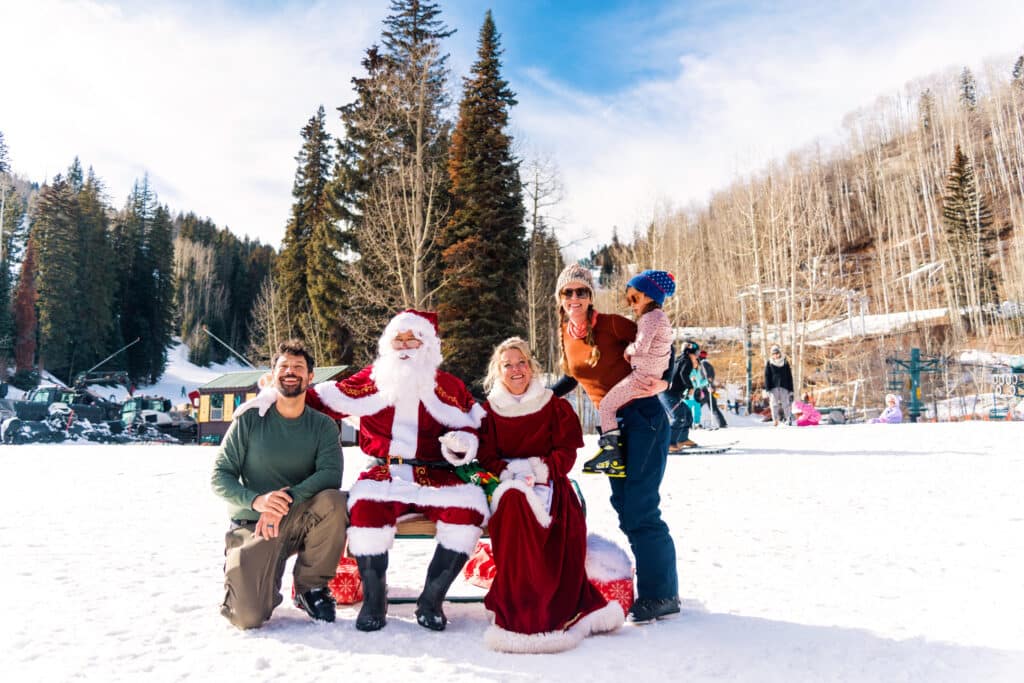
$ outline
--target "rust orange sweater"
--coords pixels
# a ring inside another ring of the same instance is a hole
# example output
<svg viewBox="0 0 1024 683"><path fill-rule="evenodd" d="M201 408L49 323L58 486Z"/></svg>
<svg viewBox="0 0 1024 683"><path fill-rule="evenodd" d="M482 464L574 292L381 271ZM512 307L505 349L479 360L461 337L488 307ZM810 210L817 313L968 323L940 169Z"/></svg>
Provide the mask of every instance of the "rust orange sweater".
<svg viewBox="0 0 1024 683"><path fill-rule="evenodd" d="M622 357L626 346L635 339L637 327L635 323L619 315L599 313L594 328L594 340L600 352L600 358L595 368L587 364L592 349L584 339L576 339L568 334L566 326L562 327L563 342L568 365L568 374L580 383L595 406L599 406L607 391L632 371L630 364Z"/></svg>

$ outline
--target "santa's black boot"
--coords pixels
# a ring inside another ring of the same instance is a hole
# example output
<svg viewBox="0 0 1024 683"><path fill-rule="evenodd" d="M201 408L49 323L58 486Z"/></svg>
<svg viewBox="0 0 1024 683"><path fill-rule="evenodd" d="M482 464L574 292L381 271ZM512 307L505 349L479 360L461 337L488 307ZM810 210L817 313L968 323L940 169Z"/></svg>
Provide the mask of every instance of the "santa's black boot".
<svg viewBox="0 0 1024 683"><path fill-rule="evenodd" d="M451 550L438 545L428 569L424 590L417 600L416 616L418 624L432 630L441 631L445 629L447 620L442 609L442 604L453 581L468 559L468 554Z"/></svg>
<svg viewBox="0 0 1024 683"><path fill-rule="evenodd" d="M361 608L356 620L356 629L363 631L376 631L384 627L386 623L387 601L386 573L388 565L388 553L356 557L358 567L363 586L363 600Z"/></svg>

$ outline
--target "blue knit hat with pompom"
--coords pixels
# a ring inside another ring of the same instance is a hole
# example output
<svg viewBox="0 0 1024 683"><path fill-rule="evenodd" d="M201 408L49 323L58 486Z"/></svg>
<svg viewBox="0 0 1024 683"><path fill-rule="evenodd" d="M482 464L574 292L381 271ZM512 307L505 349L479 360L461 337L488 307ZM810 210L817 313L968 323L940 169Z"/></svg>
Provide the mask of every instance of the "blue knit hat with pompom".
<svg viewBox="0 0 1024 683"><path fill-rule="evenodd" d="M675 291L674 275L666 271L656 270L646 270L631 278L627 283L627 288L632 288L647 295L659 305L663 304L665 298L672 295Z"/></svg>

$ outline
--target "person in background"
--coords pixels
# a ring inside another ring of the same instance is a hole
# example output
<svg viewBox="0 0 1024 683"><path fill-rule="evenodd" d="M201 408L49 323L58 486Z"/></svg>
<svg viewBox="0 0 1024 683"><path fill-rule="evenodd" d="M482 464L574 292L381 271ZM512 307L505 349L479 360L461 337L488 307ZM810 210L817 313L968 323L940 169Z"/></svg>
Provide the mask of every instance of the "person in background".
<svg viewBox="0 0 1024 683"><path fill-rule="evenodd" d="M298 339L280 344L271 374L276 397L263 416L254 411L238 416L231 424L216 456L212 478L213 491L229 503L231 525L225 537L225 596L220 613L239 629L257 628L269 619L275 607L281 603L281 581L289 556L298 555L293 570L296 604L315 620L330 622L335 620L335 603L326 585L335 575L346 537L346 499L341 491L342 463L337 426L330 418L305 406L306 391L313 378L313 358Z"/></svg>
<svg viewBox="0 0 1024 683"><path fill-rule="evenodd" d="M608 478L611 490L610 501L617 514L620 528L628 539L636 562L637 598L630 611L630 619L637 623L646 623L680 613L675 544L660 511L660 489L667 462L669 430L666 414L656 395L666 388L665 380L651 380L649 397L634 400L619 410L621 437L626 456L626 478ZM590 271L577 264L570 264L559 275L555 292L561 323L560 337L561 363L565 375L553 387L554 394L561 397L580 384L598 409L606 393L633 370L623 356L627 346L636 339L636 324L622 316L599 314L593 306L593 281Z"/></svg>
<svg viewBox="0 0 1024 683"><path fill-rule="evenodd" d="M890 424L894 424L901 423L903 416L901 408L901 396L890 393L886 395L886 407L880 415L868 421L877 424L881 423Z"/></svg>
<svg viewBox="0 0 1024 683"><path fill-rule="evenodd" d="M697 447L699 445L689 438L689 432L693 424L693 416L686 399L692 388L689 377L689 370L691 366L689 351L696 347L694 342L687 341L683 345L680 353L675 360L668 388L657 396L664 406L670 422L670 434L669 449L670 453L678 452L684 449Z"/></svg>
<svg viewBox="0 0 1024 683"><path fill-rule="evenodd" d="M813 399L810 394L805 393L800 400L794 401L791 411L797 426L801 427L806 426L815 426L819 424L821 419L821 415L814 405Z"/></svg>
<svg viewBox="0 0 1024 683"><path fill-rule="evenodd" d="M719 406L716 395L715 370L714 367L708 359L708 352L704 349L700 349L698 355L701 365L708 380L709 385L704 404L710 408L719 428L724 428L728 426L726 419Z"/></svg>
<svg viewBox="0 0 1024 683"><path fill-rule="evenodd" d="M764 389L770 401L771 414L773 425L777 426L780 421L789 425L792 421L791 407L793 398L794 388L791 367L779 346L773 345L770 350L770 356L765 365L764 376Z"/></svg>
<svg viewBox="0 0 1024 683"><path fill-rule="evenodd" d="M583 464L582 471L586 473L602 473L615 477L625 477L625 461L619 446L618 410L635 399L648 397L649 392L647 388L652 380L658 380L667 370L671 359L673 335L671 323L661 307L666 297L675 293L675 282L671 273L655 270L646 270L629 280L626 286L626 300L636 316L637 331L635 340L626 347L625 356L633 371L610 389L602 399L599 411L601 432L599 453Z"/></svg>
<svg viewBox="0 0 1024 683"><path fill-rule="evenodd" d="M587 529L583 509L568 477L583 442L581 424L570 403L556 396L540 382L541 370L526 341L514 336L495 347L483 385L488 393L478 455L479 463L501 480L491 497L492 513L488 527L497 571L484 603L493 616L493 623L484 634L485 644L493 650L509 652L556 652L574 648L585 636L618 628L624 622L624 612L618 603L608 603L588 578L585 567L587 551Z"/></svg>

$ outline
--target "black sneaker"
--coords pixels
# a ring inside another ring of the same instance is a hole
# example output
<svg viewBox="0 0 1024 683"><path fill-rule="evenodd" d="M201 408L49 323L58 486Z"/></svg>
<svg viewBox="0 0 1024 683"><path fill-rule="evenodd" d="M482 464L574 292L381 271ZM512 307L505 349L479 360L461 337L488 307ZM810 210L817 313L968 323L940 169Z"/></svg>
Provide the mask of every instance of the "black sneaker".
<svg viewBox="0 0 1024 683"><path fill-rule="evenodd" d="M639 599L634 602L629 614L629 620L634 623L648 623L658 619L669 617L680 613L680 601L677 597L658 599Z"/></svg>
<svg viewBox="0 0 1024 683"><path fill-rule="evenodd" d="M309 590L297 596L294 601L295 606L300 608L316 621L335 622L335 600L326 586Z"/></svg>

